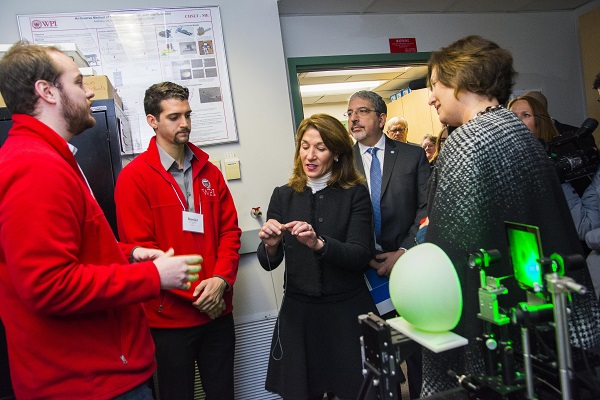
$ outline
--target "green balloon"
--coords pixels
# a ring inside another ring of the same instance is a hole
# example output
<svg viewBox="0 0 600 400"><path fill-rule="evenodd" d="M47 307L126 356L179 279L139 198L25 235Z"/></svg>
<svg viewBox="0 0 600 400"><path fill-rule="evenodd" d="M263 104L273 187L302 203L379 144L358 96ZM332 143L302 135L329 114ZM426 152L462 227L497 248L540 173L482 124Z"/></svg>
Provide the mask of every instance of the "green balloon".
<svg viewBox="0 0 600 400"><path fill-rule="evenodd" d="M417 329L429 332L442 332L451 330L458 324L462 311L462 295L460 282L455 269L451 261L442 249L431 243L424 243L410 249L399 258L391 272L389 284L390 295L393 305L400 315Z"/></svg>

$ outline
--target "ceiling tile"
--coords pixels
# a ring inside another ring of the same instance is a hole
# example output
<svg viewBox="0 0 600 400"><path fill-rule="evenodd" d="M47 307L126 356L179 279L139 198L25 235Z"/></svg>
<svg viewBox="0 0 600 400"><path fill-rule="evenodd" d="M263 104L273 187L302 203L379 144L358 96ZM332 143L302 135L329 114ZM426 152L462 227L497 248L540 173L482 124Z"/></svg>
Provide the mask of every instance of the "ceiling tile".
<svg viewBox="0 0 600 400"><path fill-rule="evenodd" d="M299 15L329 15L352 14L362 14L371 2L370 0L291 0L279 0L278 3L280 15L292 14Z"/></svg>
<svg viewBox="0 0 600 400"><path fill-rule="evenodd" d="M377 0L368 8L367 12L372 13L395 13L399 14L404 13L437 12L444 12L455 0L430 0L426 1L420 0Z"/></svg>
<svg viewBox="0 0 600 400"><path fill-rule="evenodd" d="M595 0L278 0L279 13L281 16L296 15L335 15L381 13L392 13L396 14L409 13L445 12L454 13L459 12L470 13L517 12L540 11L557 11L572 10Z"/></svg>

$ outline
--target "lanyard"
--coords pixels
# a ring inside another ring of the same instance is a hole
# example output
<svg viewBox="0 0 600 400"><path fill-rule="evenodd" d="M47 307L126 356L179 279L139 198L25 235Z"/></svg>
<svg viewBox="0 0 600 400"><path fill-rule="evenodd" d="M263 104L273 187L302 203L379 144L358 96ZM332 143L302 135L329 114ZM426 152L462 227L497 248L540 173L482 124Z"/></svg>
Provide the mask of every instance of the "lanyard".
<svg viewBox="0 0 600 400"><path fill-rule="evenodd" d="M95 199L95 197L92 189L87 179L87 178L83 172L80 165L77 162L77 166L79 170L79 171L85 182L93 198Z"/></svg>
<svg viewBox="0 0 600 400"><path fill-rule="evenodd" d="M176 190L174 186L171 182L169 182L177 197L181 205L184 212L187 211L187 208L185 207L183 202L179 194Z"/></svg>
<svg viewBox="0 0 600 400"><path fill-rule="evenodd" d="M197 214L201 214L201 207L199 195L199 190L196 190L196 182L193 182L194 192L193 190L194 200L194 205L198 210ZM169 182L179 201L183 211L186 212L187 210L180 196L172 182ZM186 202L187 204L187 199Z"/></svg>
<svg viewBox="0 0 600 400"><path fill-rule="evenodd" d="M181 198L174 185L171 182L171 185L183 209L182 214L182 225L183 231L186 231L194 233L204 234L204 225L203 216L200 211L198 213L186 211L186 208ZM196 208L199 209L199 207Z"/></svg>

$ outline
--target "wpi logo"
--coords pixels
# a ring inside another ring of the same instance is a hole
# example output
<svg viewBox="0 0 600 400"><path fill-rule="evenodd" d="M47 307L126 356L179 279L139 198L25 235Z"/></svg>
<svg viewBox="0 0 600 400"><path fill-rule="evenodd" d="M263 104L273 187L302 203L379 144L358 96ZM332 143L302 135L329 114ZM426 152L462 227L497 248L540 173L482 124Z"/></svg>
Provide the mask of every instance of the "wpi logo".
<svg viewBox="0 0 600 400"><path fill-rule="evenodd" d="M35 29L48 28L53 27L57 27L57 21L55 20L33 20L32 23L32 27Z"/></svg>
<svg viewBox="0 0 600 400"><path fill-rule="evenodd" d="M202 180L202 185L203 185L205 189L202 189L202 193L206 196L213 197L217 196L215 190L211 188L210 180L209 182L208 179L204 178Z"/></svg>

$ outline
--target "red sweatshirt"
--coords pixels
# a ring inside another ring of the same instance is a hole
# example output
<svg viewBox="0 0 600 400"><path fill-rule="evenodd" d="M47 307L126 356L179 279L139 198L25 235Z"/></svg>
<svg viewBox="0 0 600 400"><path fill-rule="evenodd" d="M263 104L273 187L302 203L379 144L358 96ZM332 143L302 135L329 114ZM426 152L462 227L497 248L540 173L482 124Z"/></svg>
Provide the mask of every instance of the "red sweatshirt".
<svg viewBox="0 0 600 400"><path fill-rule="evenodd" d="M237 224L237 214L232 197L221 172L208 159L208 155L196 146L188 144L195 156L192 161L193 190L196 212L201 211L204 222L204 233L195 233L183 231L181 199L186 199L174 178L161 164L155 136L150 142L148 150L135 158L121 172L117 181L115 196L119 237L123 242L167 251L172 246L176 255L187 254L200 254L203 258L200 279L187 291L180 290L162 291L160 297L149 301L144 304L150 326L158 328L178 328L198 326L212 321L207 314L200 312L192 305L194 289L201 280L217 275L225 279L231 289L237 276L241 231ZM232 289L224 293L226 308L223 314L232 312Z"/></svg>
<svg viewBox="0 0 600 400"><path fill-rule="evenodd" d="M6 329L11 376L16 397L22 399L110 399L148 380L155 368L153 344L140 302L158 296L160 288L159 275L153 263L128 264L101 209L93 197L67 144L57 133L35 118L20 114L13 114L14 124L5 143L0 150L0 315Z"/></svg>

